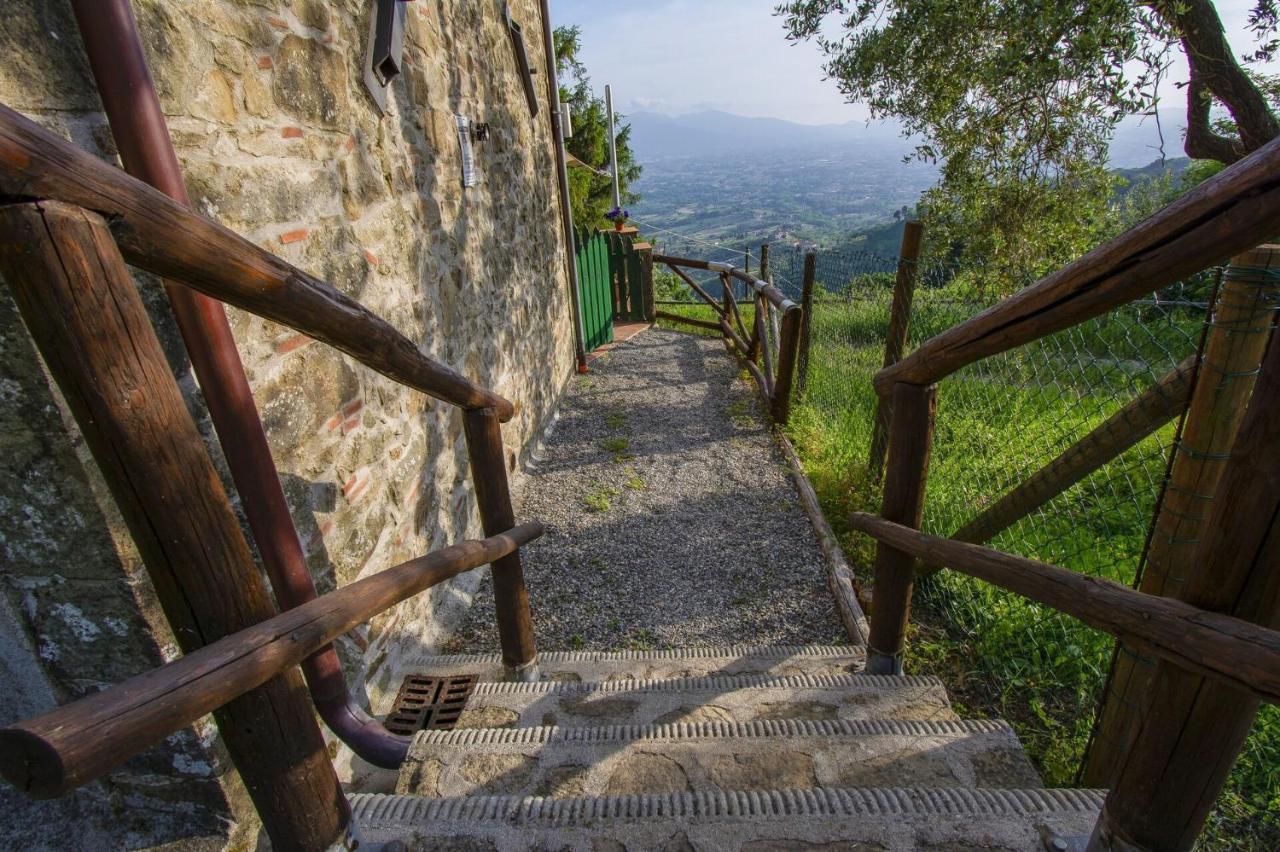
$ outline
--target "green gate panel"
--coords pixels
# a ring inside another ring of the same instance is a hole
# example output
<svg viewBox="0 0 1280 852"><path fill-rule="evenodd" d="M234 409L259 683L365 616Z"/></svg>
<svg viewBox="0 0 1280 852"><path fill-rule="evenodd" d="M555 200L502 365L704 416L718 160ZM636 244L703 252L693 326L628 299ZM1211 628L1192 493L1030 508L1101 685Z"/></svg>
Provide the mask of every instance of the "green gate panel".
<svg viewBox="0 0 1280 852"><path fill-rule="evenodd" d="M576 253L579 275L579 302L583 329L585 349L591 351L613 340L613 323L615 315L610 258L607 238L604 234L589 230L581 230L576 235Z"/></svg>

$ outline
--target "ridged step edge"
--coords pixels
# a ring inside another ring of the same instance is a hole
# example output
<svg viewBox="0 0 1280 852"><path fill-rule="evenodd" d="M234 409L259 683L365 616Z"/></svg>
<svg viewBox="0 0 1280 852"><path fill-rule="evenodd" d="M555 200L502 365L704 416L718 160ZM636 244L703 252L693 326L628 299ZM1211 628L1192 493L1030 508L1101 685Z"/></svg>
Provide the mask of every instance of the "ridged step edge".
<svg viewBox="0 0 1280 852"><path fill-rule="evenodd" d="M507 682L483 682L475 685L472 695L557 694L656 692L686 692L754 688L819 689L836 689L860 686L875 686L885 688L943 688L942 680L934 676L856 675L779 675L741 674L697 677L640 679L605 681L543 681L535 683Z"/></svg>
<svg viewBox="0 0 1280 852"><path fill-rule="evenodd" d="M916 815L929 817L1032 816L1060 813L1085 813L1100 810L1106 791L1065 789L873 788L813 788L747 792L703 791L655 795L578 797L561 799L511 796L478 796L449 799L432 799L404 795L356 794L350 799L355 817L364 825L417 823L432 821L481 821L519 824L581 822L604 819L669 818L726 818L903 816Z"/></svg>
<svg viewBox="0 0 1280 852"><path fill-rule="evenodd" d="M738 722L699 722L656 725L614 725L594 727L566 727L550 726L498 729L494 728L421 731L415 735L415 744L448 745L505 744L547 744L557 742L614 742L642 740L746 739L751 738L865 736L900 736L923 737L1005 732L1013 733L1007 722L996 720L906 720L884 719L862 720L809 720L779 719Z"/></svg>
<svg viewBox="0 0 1280 852"><path fill-rule="evenodd" d="M590 661L634 661L729 658L784 659L791 657L862 657L865 652L863 648L851 645L835 646L780 646L728 645L656 650L584 651L567 651L539 652L539 662L551 664ZM493 665L502 663L500 654L473 654L469 655L447 655L424 658L416 665L427 670L432 666Z"/></svg>

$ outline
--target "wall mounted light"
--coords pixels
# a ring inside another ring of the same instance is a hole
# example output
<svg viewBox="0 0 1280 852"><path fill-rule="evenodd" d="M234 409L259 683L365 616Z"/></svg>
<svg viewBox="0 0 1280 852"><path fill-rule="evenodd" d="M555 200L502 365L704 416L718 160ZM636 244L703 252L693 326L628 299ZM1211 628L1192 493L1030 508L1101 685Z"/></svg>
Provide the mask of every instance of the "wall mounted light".
<svg viewBox="0 0 1280 852"><path fill-rule="evenodd" d="M369 33L369 42L364 71L364 82L380 111L385 112L387 99L387 91L394 79L400 75L403 61L404 31L406 11L406 0L375 0L372 4Z"/></svg>

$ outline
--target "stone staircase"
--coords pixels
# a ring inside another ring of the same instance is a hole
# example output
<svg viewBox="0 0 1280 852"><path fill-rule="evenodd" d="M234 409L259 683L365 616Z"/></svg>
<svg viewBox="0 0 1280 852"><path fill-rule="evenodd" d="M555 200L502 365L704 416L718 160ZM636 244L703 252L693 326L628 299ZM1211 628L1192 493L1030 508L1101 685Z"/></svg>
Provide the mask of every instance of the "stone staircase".
<svg viewBox="0 0 1280 852"><path fill-rule="evenodd" d="M455 730L420 732L399 775L396 795L356 795L352 801L366 842L390 849L439 850L751 850L1033 850L1070 848L1092 830L1103 797L1096 791L1046 790L1007 723L959 720L937 678L862 675L863 649L856 647L727 647L670 651L543 654L541 683L505 683L497 656L435 657L422 670L440 676L475 674L480 679Z"/></svg>

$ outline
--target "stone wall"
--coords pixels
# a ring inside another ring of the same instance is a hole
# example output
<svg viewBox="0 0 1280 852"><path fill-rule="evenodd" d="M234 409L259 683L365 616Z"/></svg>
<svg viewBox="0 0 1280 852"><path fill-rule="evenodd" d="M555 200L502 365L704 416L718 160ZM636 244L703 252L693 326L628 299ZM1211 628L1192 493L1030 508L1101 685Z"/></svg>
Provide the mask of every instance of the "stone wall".
<svg viewBox="0 0 1280 852"><path fill-rule="evenodd" d="M503 430L513 471L548 420L573 366L571 323L543 73L534 77L543 112L531 118L498 0L451 0L409 3L404 74L393 86L387 113L381 116L361 83L370 4L365 0L136 0L133 5L193 202L201 211L358 299L420 344L425 352L516 401L518 414ZM5 292L0 290L0 466L0 579L11 626L0 641L0 663L16 673L24 700L0 710L0 723L142 671L174 653L138 558ZM231 309L230 319L317 584L322 592L480 531L457 410L406 390L291 330ZM61 805L101 816L106 832L147 831L119 823L123 811L155 827L156 838L218 834L245 812L208 726L181 735ZM18 0L0 21L0 101L114 162L111 141L66 0ZM375 619L339 644L355 689L375 712L386 711L407 665L443 642L481 577L471 573ZM138 281L198 423L211 430L159 285L141 274ZM475 145L479 185L463 189L456 114L490 124L491 140ZM535 69L545 69L537 2L512 0ZM49 811L24 803L17 810L47 828Z"/></svg>

